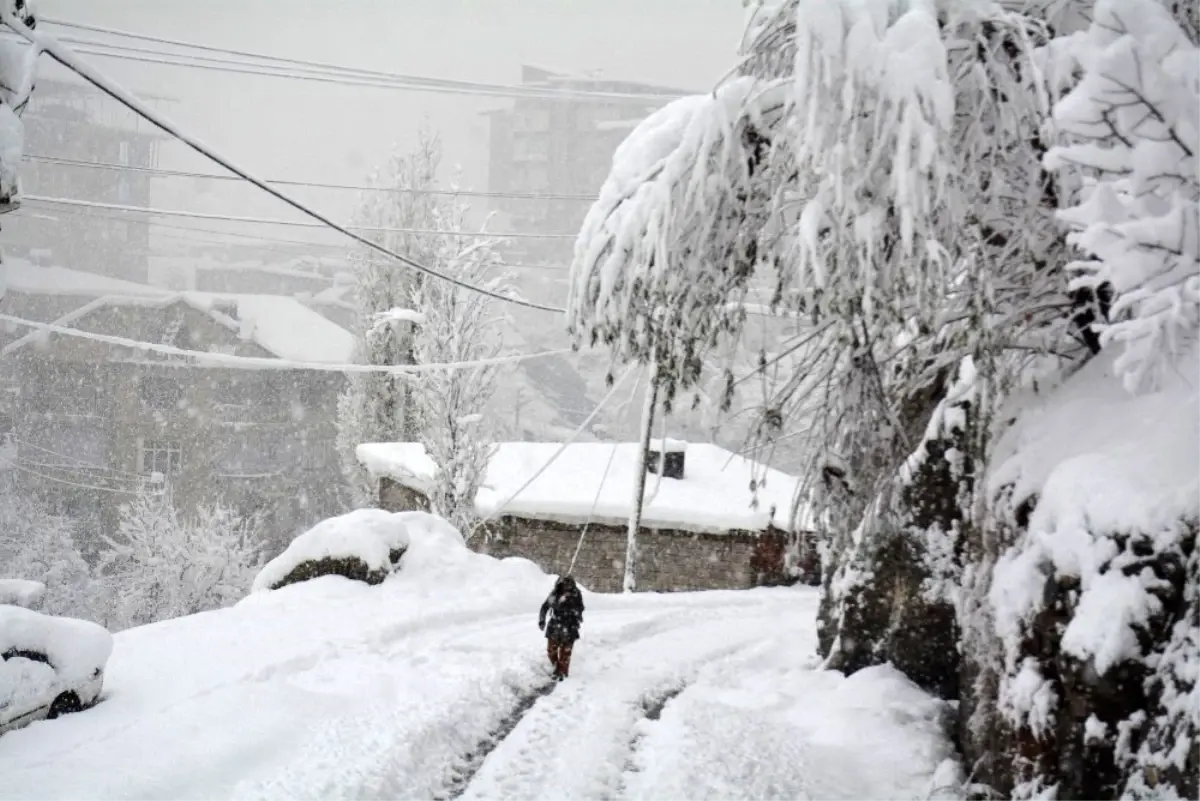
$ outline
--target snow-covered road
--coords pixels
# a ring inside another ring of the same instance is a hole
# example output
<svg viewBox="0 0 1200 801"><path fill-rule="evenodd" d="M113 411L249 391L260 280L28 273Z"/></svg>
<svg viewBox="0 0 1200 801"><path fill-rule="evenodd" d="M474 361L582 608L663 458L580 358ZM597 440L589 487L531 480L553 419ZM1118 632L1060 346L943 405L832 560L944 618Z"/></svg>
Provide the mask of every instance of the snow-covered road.
<svg viewBox="0 0 1200 801"><path fill-rule="evenodd" d="M588 595L584 631L567 682L552 684L535 612L551 580L522 561L471 560L427 576L398 577L375 589L340 579L325 579L251 598L236 607L118 634L104 701L92 710L0 737L0 798L476 799L763 798L926 798L938 764L951 754L937 722L942 707L885 667L850 677L813 669L815 593L808 589L627 596Z"/></svg>

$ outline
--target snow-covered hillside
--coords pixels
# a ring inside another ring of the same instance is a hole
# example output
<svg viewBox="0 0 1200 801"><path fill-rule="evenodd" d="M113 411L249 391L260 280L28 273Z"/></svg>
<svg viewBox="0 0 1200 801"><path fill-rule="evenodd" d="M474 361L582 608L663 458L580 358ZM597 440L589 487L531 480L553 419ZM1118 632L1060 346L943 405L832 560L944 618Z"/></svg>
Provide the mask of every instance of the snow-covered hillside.
<svg viewBox="0 0 1200 801"><path fill-rule="evenodd" d="M583 633L568 681L552 685L535 613L554 580L523 559L498 561L454 546L408 548L398 574L376 587L332 576L250 596L236 606L118 633L102 702L91 710L0 737L0 798L731 798L923 798L955 776L941 722L946 709L887 666L863 671L850 678L813 667L815 593L808 588L638 596L587 595Z"/></svg>

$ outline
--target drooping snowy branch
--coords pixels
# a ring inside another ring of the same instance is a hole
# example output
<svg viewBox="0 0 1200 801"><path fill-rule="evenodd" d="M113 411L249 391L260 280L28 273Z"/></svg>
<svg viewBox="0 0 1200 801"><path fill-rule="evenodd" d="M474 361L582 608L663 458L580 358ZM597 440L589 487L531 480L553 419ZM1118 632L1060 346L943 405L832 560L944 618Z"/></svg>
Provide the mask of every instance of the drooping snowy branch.
<svg viewBox="0 0 1200 801"><path fill-rule="evenodd" d="M18 172L24 152L24 127L19 117L28 102L33 89L39 48L17 39L5 38L0 41L0 205L13 204L19 193ZM24 0L3 0L10 8L11 12L27 26L33 28L36 24L33 8Z"/></svg>
<svg viewBox="0 0 1200 801"><path fill-rule="evenodd" d="M745 311L725 302L741 295L762 257L766 204L749 204L753 183L773 145L767 133L782 106L781 87L746 77L726 83L711 95L682 98L661 109L640 124L614 155L612 170L584 223L575 248L567 321L576 341L610 346L617 361L657 362L667 404L679 388L687 388L698 380L704 351L740 325Z"/></svg>
<svg viewBox="0 0 1200 801"><path fill-rule="evenodd" d="M1070 241L1095 258L1077 262L1075 286L1093 290L1109 284L1116 294L1110 312L1112 322L1102 327L1101 341L1123 346L1117 365L1130 390L1152 389L1200 335L1200 50L1162 5L1152 0L1099 0L1091 27L1066 43L1082 69L1083 78L1055 108L1054 119L1067 142L1051 150L1046 159L1048 167L1077 174L1084 184L1075 204L1060 216L1075 229Z"/></svg>

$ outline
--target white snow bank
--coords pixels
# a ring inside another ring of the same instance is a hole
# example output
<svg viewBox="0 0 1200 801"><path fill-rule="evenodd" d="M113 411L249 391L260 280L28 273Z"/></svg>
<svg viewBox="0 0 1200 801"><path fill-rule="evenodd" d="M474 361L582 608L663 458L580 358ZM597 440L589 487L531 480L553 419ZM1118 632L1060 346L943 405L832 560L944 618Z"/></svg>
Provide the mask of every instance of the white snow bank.
<svg viewBox="0 0 1200 801"><path fill-rule="evenodd" d="M390 556L392 552L407 549L411 543L410 528L420 527L422 533L435 532L443 543L453 539L446 531L424 521L424 525L419 525L416 518L375 509L362 509L324 520L294 539L284 552L266 564L255 579L252 592L268 591L304 562L354 557L364 562L369 570L387 572L394 568ZM462 545L461 534L457 544Z"/></svg>
<svg viewBox="0 0 1200 801"><path fill-rule="evenodd" d="M103 669L113 649L113 636L103 627L92 622L70 618L51 616L14 606L0 605L0 653L12 650L37 652L45 655L62 681L67 684L82 682L91 679L97 669Z"/></svg>
<svg viewBox="0 0 1200 801"><path fill-rule="evenodd" d="M19 579L0 579L0 605L5 604L28 608L40 602L46 591L46 587L44 583L36 581Z"/></svg>
<svg viewBox="0 0 1200 801"><path fill-rule="evenodd" d="M121 631L107 669L104 702L85 713L0 736L0 799L57 798L273 798L430 797L450 765L494 728L513 703L513 695L544 679L545 648L535 615L553 581L528 560L494 558L447 546L455 537L431 515L397 515L411 535L410 557L417 569L401 571L378 588L329 576L274 592L252 594L235 606Z"/></svg>
<svg viewBox="0 0 1200 801"><path fill-rule="evenodd" d="M1047 576L1078 578L1082 593L1061 641L1064 650L1081 659L1093 658L1099 674L1138 653L1136 629L1158 611L1159 601L1149 592L1158 581L1145 564L1147 554L1135 555L1124 538L1144 538L1152 554L1171 552L1187 527L1200 519L1200 401L1197 377L1195 351L1158 392L1136 396L1125 392L1110 355L1100 355L1038 403L1027 405L999 443L988 487L993 497L1011 485L1013 508L1036 496L1024 538L998 562L991 591L998 633L1006 640L1011 660L1016 658L1021 629L1041 607Z"/></svg>
<svg viewBox="0 0 1200 801"><path fill-rule="evenodd" d="M637 443L572 443L527 488L521 489L560 449L559 443L497 443L475 500L475 512L482 517L492 516L517 490L521 490L504 508L503 515L572 523L591 522L619 525L631 515L632 489L640 461ZM790 531L790 510L799 479L756 463L711 444L689 444L686 449L685 475L682 480L662 479L643 510L642 526L717 533L733 530L764 531L770 526ZM437 469L420 443L379 443L359 445L357 458L375 479L386 477L418 492L428 493Z"/></svg>
<svg viewBox="0 0 1200 801"><path fill-rule="evenodd" d="M635 771L623 796L632 799L693 798L817 798L836 799L956 797L954 782L962 775L944 729L949 706L923 692L890 666L870 667L845 678L840 672L808 670L799 649L779 648L735 669L703 677L666 706L659 722L646 721L639 727L644 739L635 755Z"/></svg>
<svg viewBox="0 0 1200 801"><path fill-rule="evenodd" d="M278 592L252 594L234 607L121 631L107 673L105 701L87 712L0 736L0 799L153 798L447 798L455 795L449 783L504 719L548 679L543 635L535 625L537 610L553 580L526 560L493 558L445 545L449 533L434 517L404 515L410 532L409 566L378 587L327 577ZM807 587L731 592L587 596L588 614L569 680L536 703L485 763L462 797L549 799L640 796L620 790L636 780L631 762L662 766L644 797L753 797L733 781L749 775L745 788L776 788L757 797L924 797L936 758L949 744L931 734L928 698L910 696L902 683L874 690L834 673L812 673L816 592ZM660 721L646 720L645 703L694 680L697 713L686 712L691 688L667 706ZM802 755L801 762L770 759L777 752ZM682 740L672 733L686 728L696 739Z"/></svg>

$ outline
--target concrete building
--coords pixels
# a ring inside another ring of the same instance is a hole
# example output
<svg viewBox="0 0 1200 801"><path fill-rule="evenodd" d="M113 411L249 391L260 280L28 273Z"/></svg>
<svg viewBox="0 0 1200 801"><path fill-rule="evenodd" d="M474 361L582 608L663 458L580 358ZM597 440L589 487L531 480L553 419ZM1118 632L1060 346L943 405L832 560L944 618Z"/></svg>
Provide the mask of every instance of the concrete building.
<svg viewBox="0 0 1200 801"><path fill-rule="evenodd" d="M75 81L39 78L22 117L25 129L26 155L33 157L21 166L22 196L47 196L143 207L151 205L151 173L143 171L158 167L159 147L168 138L154 127L131 114L88 85ZM149 221L146 217L107 210L93 210L24 200L21 220L5 226L3 240L4 254L43 263L68 264L79 270L142 283L149 279ZM53 161L57 159L123 165L134 169L124 170L81 166ZM161 97L143 97L158 106L170 101Z"/></svg>
<svg viewBox="0 0 1200 801"><path fill-rule="evenodd" d="M207 365L106 342L35 330L11 340L0 351L13 446L6 451L5 465L22 489L42 496L54 509L84 522L84 549L95 549L99 544L86 534L113 530L120 506L148 482L170 481L177 506L185 514L199 503L220 500L244 512L263 513L267 535L279 542L336 510L340 473L335 450L336 400L343 383L341 373L310 370L249 370ZM351 359L352 335L292 298L262 295L222 295L196 292L170 293L143 286L139 294L127 292L84 300L77 294L69 296L74 309L52 320L56 326L191 350L294 361L343 364ZM8 290L2 302L16 315L30 317L64 302L54 283L65 279L60 273L44 272L41 292L33 282L38 268L25 268L21 291Z"/></svg>
<svg viewBox="0 0 1200 801"><path fill-rule="evenodd" d="M666 102L663 97L685 95L687 91L631 81L567 74L529 65L522 66L522 86L631 95L647 95L646 99L630 98L564 100L557 98L521 97L506 108L485 112L490 121L488 186L490 191L595 196L608 173L613 153L635 125ZM512 231L576 233L591 202L587 200L535 200L516 198L496 198L490 205ZM520 243L521 259L562 261L570 256L571 240L527 240Z"/></svg>

